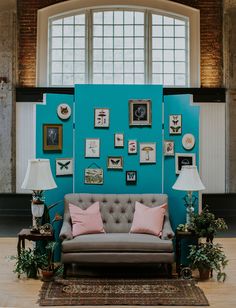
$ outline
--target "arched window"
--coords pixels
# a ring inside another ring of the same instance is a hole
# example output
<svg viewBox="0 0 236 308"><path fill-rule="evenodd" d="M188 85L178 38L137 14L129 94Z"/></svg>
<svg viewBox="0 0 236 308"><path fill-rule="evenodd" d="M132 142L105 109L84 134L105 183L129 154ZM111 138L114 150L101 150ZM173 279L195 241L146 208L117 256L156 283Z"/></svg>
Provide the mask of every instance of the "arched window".
<svg viewBox="0 0 236 308"><path fill-rule="evenodd" d="M141 84L145 83L160 84L173 87L180 87L197 86L199 69L193 72L194 65L191 65L192 52L190 36L191 32L191 18L177 13L158 9L142 7L108 7L80 8L69 12L63 11L60 5L60 14L47 15L47 43L43 49L47 48L47 61L43 61L44 70L41 69L42 62L38 60L39 74L39 85L56 86L71 86L76 83L115 84ZM39 26L42 18L39 12ZM39 57L43 54L39 52ZM164 2L160 0L159 4Z"/></svg>

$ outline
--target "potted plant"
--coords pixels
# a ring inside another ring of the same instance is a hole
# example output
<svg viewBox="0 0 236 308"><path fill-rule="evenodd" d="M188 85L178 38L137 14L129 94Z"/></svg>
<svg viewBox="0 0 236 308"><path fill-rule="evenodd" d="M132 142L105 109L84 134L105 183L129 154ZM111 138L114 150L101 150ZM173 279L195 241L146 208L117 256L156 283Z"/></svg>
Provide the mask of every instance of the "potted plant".
<svg viewBox="0 0 236 308"><path fill-rule="evenodd" d="M53 241L49 241L45 248L46 250L46 254L45 263L41 270L42 276L43 281L49 281L53 278L54 274L54 251L57 245L57 242Z"/></svg>
<svg viewBox="0 0 236 308"><path fill-rule="evenodd" d="M15 268L13 272L18 274L18 279L22 274L26 274L27 278L37 278L39 271L39 269L43 268L46 264L46 255L44 254L39 254L37 250L35 249L27 248L29 249L22 249L20 255L18 256L12 256L11 259L15 259L16 261Z"/></svg>
<svg viewBox="0 0 236 308"><path fill-rule="evenodd" d="M190 267L193 269L198 269L199 271L200 279L204 280L209 278L210 272L215 271L217 274L217 280L220 281L220 280L225 281L226 277L226 273L223 270L228 262L222 248L219 244L214 244L210 242L202 243L198 245L190 245L190 252L188 258L190 261Z"/></svg>
<svg viewBox="0 0 236 308"><path fill-rule="evenodd" d="M206 205L200 214L193 214L192 218L191 219L191 223L189 229L195 232L195 234L199 236L200 237L205 237L207 242L212 242L215 235L220 231L224 231L228 229L227 224L226 224L224 219L222 218L216 218L214 214L209 211L209 207Z"/></svg>

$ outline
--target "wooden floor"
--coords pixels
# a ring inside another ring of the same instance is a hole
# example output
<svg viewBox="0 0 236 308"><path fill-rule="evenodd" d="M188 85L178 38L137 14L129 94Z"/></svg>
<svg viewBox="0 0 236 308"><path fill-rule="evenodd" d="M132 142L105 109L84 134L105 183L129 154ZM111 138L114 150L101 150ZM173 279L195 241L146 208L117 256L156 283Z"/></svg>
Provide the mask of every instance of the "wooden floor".
<svg viewBox="0 0 236 308"><path fill-rule="evenodd" d="M18 279L12 271L14 267L14 261L9 261L7 256L16 255L16 248L17 238L0 238L0 307L18 307L22 308L27 307L39 307L37 301L40 288L42 283L40 280L24 279ZM214 278L206 282L199 282L198 285L204 292L209 301L211 308L223 308L236 307L236 238L229 238L225 239L221 238L215 240L223 245L226 254L229 260L229 264L226 269L227 279L225 283L219 283ZM113 306L117 308L120 306Z"/></svg>

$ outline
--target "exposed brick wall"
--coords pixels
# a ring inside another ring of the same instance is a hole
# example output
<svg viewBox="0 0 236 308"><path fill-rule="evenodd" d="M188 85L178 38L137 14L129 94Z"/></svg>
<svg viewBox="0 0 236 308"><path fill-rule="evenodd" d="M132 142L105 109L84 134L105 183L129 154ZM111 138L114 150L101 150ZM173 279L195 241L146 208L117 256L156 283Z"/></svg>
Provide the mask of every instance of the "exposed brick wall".
<svg viewBox="0 0 236 308"><path fill-rule="evenodd" d="M18 29L19 43L19 53L18 51L19 59L19 86L35 86L36 82L36 55L37 33L37 10L59 2L63 2L65 0L17 0Z"/></svg>
<svg viewBox="0 0 236 308"><path fill-rule="evenodd" d="M223 36L222 32L223 0L169 0L171 1L180 3L194 7L200 10L200 16L201 26L200 30L201 40L201 87L219 87L223 86ZM19 80L20 86L35 86L36 77L36 55L37 23L37 10L50 5L68 0L17 0L19 39Z"/></svg>

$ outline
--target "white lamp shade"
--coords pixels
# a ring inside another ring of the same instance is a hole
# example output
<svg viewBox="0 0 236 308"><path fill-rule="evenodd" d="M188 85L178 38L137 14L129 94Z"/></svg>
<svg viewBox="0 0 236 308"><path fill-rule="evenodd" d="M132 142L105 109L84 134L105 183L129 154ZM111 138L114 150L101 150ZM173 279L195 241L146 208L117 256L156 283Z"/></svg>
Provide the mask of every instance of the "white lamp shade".
<svg viewBox="0 0 236 308"><path fill-rule="evenodd" d="M52 175L49 159L33 159L28 161L28 165L26 173L25 178L22 184L22 189L39 190L49 190L57 187Z"/></svg>
<svg viewBox="0 0 236 308"><path fill-rule="evenodd" d="M196 166L183 166L181 170L180 174L172 188L176 190L187 191L197 191L204 190L205 188L201 181L200 177L199 176L198 171Z"/></svg>

